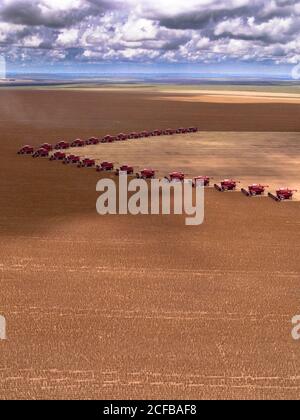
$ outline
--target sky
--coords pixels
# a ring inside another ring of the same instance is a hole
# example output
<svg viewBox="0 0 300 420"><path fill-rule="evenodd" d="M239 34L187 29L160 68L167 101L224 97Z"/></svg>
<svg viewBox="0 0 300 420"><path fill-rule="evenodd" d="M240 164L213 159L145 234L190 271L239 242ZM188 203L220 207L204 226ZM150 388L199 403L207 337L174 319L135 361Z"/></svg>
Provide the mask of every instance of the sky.
<svg viewBox="0 0 300 420"><path fill-rule="evenodd" d="M113 0L0 0L0 54L6 61L8 70L24 72L36 71L123 72L177 72L229 74L266 74L275 75L288 74L300 61L300 0Z"/></svg>

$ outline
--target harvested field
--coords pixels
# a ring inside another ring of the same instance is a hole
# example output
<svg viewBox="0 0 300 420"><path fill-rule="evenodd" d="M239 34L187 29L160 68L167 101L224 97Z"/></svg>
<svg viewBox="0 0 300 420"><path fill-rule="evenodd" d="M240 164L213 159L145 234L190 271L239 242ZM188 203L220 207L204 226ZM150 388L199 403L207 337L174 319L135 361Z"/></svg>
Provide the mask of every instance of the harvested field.
<svg viewBox="0 0 300 420"><path fill-rule="evenodd" d="M125 163L134 166L137 172L146 167L152 167L157 170L158 176L163 177L176 170L182 171L190 178L201 175L210 175L217 181L227 178L233 178L241 181L241 186L246 187L253 183L259 183L269 185L271 192L280 187L287 187L299 190L295 198L300 199L300 133L261 133L217 132L199 132L201 133L147 138L115 143L94 145L80 149L74 148L67 151L83 157L89 157L99 162L106 160L114 162L119 166Z"/></svg>
<svg viewBox="0 0 300 420"><path fill-rule="evenodd" d="M98 216L95 211L97 172L15 155L15 151L24 143L36 145L44 142L137 130L197 125L205 130L196 141L214 145L210 155L198 154L199 164L216 174L235 175L245 169L245 179L255 174L255 162L244 154L255 151L252 131L265 131L254 138L259 146L266 142L257 166L257 176L266 172L272 179L293 176L298 162L299 104L215 104L152 100L157 94L142 93L0 90L1 163L0 262L0 314L6 316L8 341L0 341L0 398L223 398L300 398L299 343L291 339L291 318L299 312L299 246L299 202L278 204L268 199L247 199L241 194L220 194L213 190L206 192L206 218L203 226L186 228L181 216L162 217ZM102 147L119 147L119 160L135 158L129 151L134 149L134 142ZM164 138L161 145L169 169L178 157L174 149L168 152ZM232 153L221 157L225 142L230 142ZM290 164L288 169L278 162L283 154ZM186 168L193 168L190 154L186 152ZM248 146L235 149L240 140ZM214 167L212 153L219 153ZM150 159L140 151L140 159ZM237 161L239 155L243 164L239 167ZM185 141L191 145L192 135ZM285 154L281 148L289 146Z"/></svg>

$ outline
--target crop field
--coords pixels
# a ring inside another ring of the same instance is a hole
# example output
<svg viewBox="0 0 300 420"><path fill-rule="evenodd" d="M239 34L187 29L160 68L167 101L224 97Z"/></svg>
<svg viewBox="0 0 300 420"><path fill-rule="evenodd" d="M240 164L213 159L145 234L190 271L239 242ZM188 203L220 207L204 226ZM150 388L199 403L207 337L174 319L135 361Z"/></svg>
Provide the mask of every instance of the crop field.
<svg viewBox="0 0 300 420"><path fill-rule="evenodd" d="M7 89L0 92L0 161L1 165L0 260L0 312L7 320L7 340L0 342L0 398L117 399L168 398L173 399L230 398L297 398L300 394L300 372L299 343L293 340L291 319L300 312L299 291L300 265L299 202L277 203L267 198L248 199L240 193L221 193L209 188L205 194L205 222L199 227L186 227L182 216L99 216L95 209L97 197L96 186L99 175L94 169L80 169L45 160L17 156L16 151L24 144L38 145L42 143L140 130L197 125L202 132L192 135L146 139L87 147L75 152L99 159L131 164L138 170L145 166L154 166L162 177L174 170L183 170L192 175L211 175L218 181L224 177L238 177L244 186L251 182L267 182L272 189L283 184L300 189L299 160L300 104L282 101L271 103L216 103L198 100L198 93L192 101L181 100L179 92L95 91Z"/></svg>
<svg viewBox="0 0 300 420"><path fill-rule="evenodd" d="M72 148L67 152L82 157L89 157L99 162L106 160L114 162L116 166L124 164L131 164L138 171L144 168L155 168L159 177L163 177L174 171L183 171L188 178L204 175L212 176L216 182L226 178L233 178L241 181L241 186L246 187L254 182L268 185L269 191L275 191L279 187L289 187L295 189L299 188L299 192L295 194L295 199L300 199L300 134L296 133L214 132L199 132L201 133L156 137L138 139L121 142L88 146L81 148Z"/></svg>

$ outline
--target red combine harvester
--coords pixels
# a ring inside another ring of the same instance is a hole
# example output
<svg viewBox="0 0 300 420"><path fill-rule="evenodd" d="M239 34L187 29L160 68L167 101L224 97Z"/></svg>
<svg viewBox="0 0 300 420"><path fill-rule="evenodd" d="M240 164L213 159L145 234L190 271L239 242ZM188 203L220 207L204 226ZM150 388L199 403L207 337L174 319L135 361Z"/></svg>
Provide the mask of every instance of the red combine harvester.
<svg viewBox="0 0 300 420"><path fill-rule="evenodd" d="M173 172L169 174L169 179L167 176L166 179L170 182L183 182L185 178L185 174L182 172Z"/></svg>
<svg viewBox="0 0 300 420"><path fill-rule="evenodd" d="M214 185L215 189L221 192L230 191L235 191L237 186L237 183L240 183L240 181L238 181L231 179L226 179L222 181L220 185L218 184L216 184Z"/></svg>
<svg viewBox="0 0 300 420"><path fill-rule="evenodd" d="M202 186L206 187L210 186L210 181L212 178L208 176L198 176L193 179L193 187L197 187L199 185L204 185Z"/></svg>
<svg viewBox="0 0 300 420"><path fill-rule="evenodd" d="M183 133L184 129L185 128L179 128L177 129L176 130L176 134L180 134Z"/></svg>
<svg viewBox="0 0 300 420"><path fill-rule="evenodd" d="M136 132L133 132L129 134L128 138L131 139L137 139L141 138L141 134Z"/></svg>
<svg viewBox="0 0 300 420"><path fill-rule="evenodd" d="M80 157L75 155L70 155L66 157L65 158L63 161L64 164L76 164L80 163Z"/></svg>
<svg viewBox="0 0 300 420"><path fill-rule="evenodd" d="M120 172L126 173L128 175L133 175L134 171L134 168L131 166L127 165L123 165L118 169L116 171L116 175L119 176Z"/></svg>
<svg viewBox="0 0 300 420"><path fill-rule="evenodd" d="M86 142L86 145L95 145L99 144L99 139L95 137L93 137L89 138Z"/></svg>
<svg viewBox="0 0 300 420"><path fill-rule="evenodd" d="M62 161L66 158L66 154L60 151L57 152L56 152L50 157L50 161Z"/></svg>
<svg viewBox="0 0 300 420"><path fill-rule="evenodd" d="M110 162L104 161L106 162L102 162L99 166L98 164L96 167L97 172L106 171L112 171L114 168L114 164L111 162Z"/></svg>
<svg viewBox="0 0 300 420"><path fill-rule="evenodd" d="M164 129L164 134L167 135L172 135L176 134L176 129L173 129L169 128L165 130Z"/></svg>
<svg viewBox="0 0 300 420"><path fill-rule="evenodd" d="M95 160L88 158L86 158L84 159L77 164L78 168L88 168L95 167Z"/></svg>
<svg viewBox="0 0 300 420"><path fill-rule="evenodd" d="M152 136L162 136L163 134L163 130L155 130L152 132Z"/></svg>
<svg viewBox="0 0 300 420"><path fill-rule="evenodd" d="M294 193L299 192L296 190L292 190L288 188L280 188L280 189L276 191L276 195L269 193L268 196L276 201L280 201L291 200L293 197Z"/></svg>
<svg viewBox="0 0 300 420"><path fill-rule="evenodd" d="M40 148L47 149L45 150L51 151L53 150L53 146L52 145L48 143L45 143L41 145Z"/></svg>
<svg viewBox="0 0 300 420"><path fill-rule="evenodd" d="M124 141L128 140L128 135L123 133L120 133L117 137L117 141Z"/></svg>
<svg viewBox="0 0 300 420"><path fill-rule="evenodd" d="M140 133L140 137L143 138L147 138L151 136L152 134L152 133L148 131L144 131Z"/></svg>
<svg viewBox="0 0 300 420"><path fill-rule="evenodd" d="M101 141L101 143L111 143L115 141L116 139L116 137L110 135L106 135Z"/></svg>
<svg viewBox="0 0 300 420"><path fill-rule="evenodd" d="M176 130L176 133L179 134L184 134L188 133L188 129L186 128L180 128Z"/></svg>
<svg viewBox="0 0 300 420"><path fill-rule="evenodd" d="M20 155L32 155L34 152L34 148L32 146L26 145L22 147L17 153Z"/></svg>
<svg viewBox="0 0 300 420"><path fill-rule="evenodd" d="M77 139L75 140L71 143L71 147L84 147L85 145L85 141L81 139Z"/></svg>
<svg viewBox="0 0 300 420"><path fill-rule="evenodd" d="M68 149L70 146L70 144L64 141L61 141L57 143L54 148L57 150L64 149Z"/></svg>
<svg viewBox="0 0 300 420"><path fill-rule="evenodd" d="M253 184L248 187L248 190L242 188L241 192L247 196L247 197L258 196L264 195L266 187L267 189L270 186L258 184Z"/></svg>
<svg viewBox="0 0 300 420"><path fill-rule="evenodd" d="M37 150L36 150L32 156L33 158L44 157L49 157L49 151L45 149L41 148Z"/></svg>
<svg viewBox="0 0 300 420"><path fill-rule="evenodd" d="M140 179L154 179L155 177L155 173L156 171L152 169L143 169L141 172L136 174L136 177Z"/></svg>

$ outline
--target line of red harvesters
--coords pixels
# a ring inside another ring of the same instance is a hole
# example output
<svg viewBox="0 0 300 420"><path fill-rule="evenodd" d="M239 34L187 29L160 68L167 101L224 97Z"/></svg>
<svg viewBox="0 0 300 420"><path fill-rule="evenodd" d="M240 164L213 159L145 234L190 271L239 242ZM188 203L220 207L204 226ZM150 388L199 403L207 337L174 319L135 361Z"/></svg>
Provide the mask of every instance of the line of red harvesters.
<svg viewBox="0 0 300 420"><path fill-rule="evenodd" d="M137 132L133 132L129 134L120 133L116 136L107 135L101 139L92 137L86 141L81 139L77 139L70 143L64 141L60 141L54 146L48 143L44 143L36 150L31 146L27 145L23 146L17 153L21 155L30 155L34 158L41 157L47 158L53 150L57 151L50 156L50 161L61 161L65 164L75 164L80 168L85 167L96 168L97 172L106 171L114 171L114 164L111 162L103 162L97 165L94 159L86 158L81 160L80 156L72 155L68 155L62 151L71 148L81 147L103 143L110 143L135 139L147 138L155 136L182 134L193 133L198 132L198 128L194 127L186 128L160 130ZM281 188L276 191L276 194L268 193L268 196L277 201L292 200L294 193L298 191L287 188ZM263 196L266 190L269 186L258 184L251 184L248 189L242 188L241 191L248 197L259 196ZM214 184L215 189L220 192L236 191L239 181L231 179L225 179L218 184ZM170 182L184 182L186 175L182 172L172 172L164 179ZM212 177L207 176L198 176L193 179L193 186L202 185L209 188ZM136 174L136 177L144 179L151 179L155 178L156 170L147 168ZM115 171L116 176L122 173L130 175L134 175L134 170L133 166L127 165L123 165Z"/></svg>

